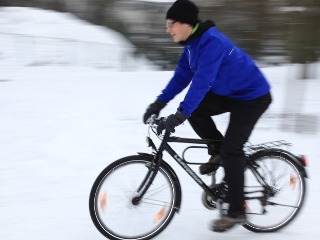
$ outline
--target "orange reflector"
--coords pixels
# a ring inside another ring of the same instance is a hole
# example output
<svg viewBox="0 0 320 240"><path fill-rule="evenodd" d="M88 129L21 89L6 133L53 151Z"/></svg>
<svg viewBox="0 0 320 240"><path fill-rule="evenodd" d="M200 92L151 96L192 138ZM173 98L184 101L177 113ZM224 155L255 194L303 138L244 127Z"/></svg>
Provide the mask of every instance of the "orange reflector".
<svg viewBox="0 0 320 240"><path fill-rule="evenodd" d="M294 189L296 185L297 181L295 176L291 175L290 178L290 186Z"/></svg>
<svg viewBox="0 0 320 240"><path fill-rule="evenodd" d="M99 198L99 203L100 209L104 212L106 210L107 200L107 193L102 193Z"/></svg>
<svg viewBox="0 0 320 240"><path fill-rule="evenodd" d="M251 211L247 203L245 201L243 208L244 206L244 210L247 212L245 213L251 212Z"/></svg>
<svg viewBox="0 0 320 240"><path fill-rule="evenodd" d="M164 216L166 212L166 208L165 207L161 207L163 208L155 215L154 219L154 223L156 223L160 221Z"/></svg>
<svg viewBox="0 0 320 240"><path fill-rule="evenodd" d="M306 167L308 163L307 158L305 155L301 155L300 157L300 161L303 166Z"/></svg>

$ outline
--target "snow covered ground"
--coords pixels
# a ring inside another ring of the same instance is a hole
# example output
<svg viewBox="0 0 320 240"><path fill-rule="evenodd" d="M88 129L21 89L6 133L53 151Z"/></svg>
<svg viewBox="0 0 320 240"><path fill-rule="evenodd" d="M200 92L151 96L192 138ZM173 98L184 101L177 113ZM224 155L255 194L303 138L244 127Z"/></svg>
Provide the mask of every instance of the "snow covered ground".
<svg viewBox="0 0 320 240"><path fill-rule="evenodd" d="M0 63L7 66L17 65L22 66L42 66L46 65L73 66L87 66L106 69L110 71L118 71L142 69L151 67L144 58L133 58L134 50L134 46L122 35L110 29L100 26L95 26L85 21L78 19L72 14L32 8L12 7L0 7Z"/></svg>
<svg viewBox="0 0 320 240"><path fill-rule="evenodd" d="M7 240L58 240L83 239L100 240L105 239L95 228L89 216L88 203L89 192L96 177L108 164L121 157L149 150L145 146L145 138L148 129L142 122L142 116L148 104L154 100L171 76L172 72L149 71L121 72L89 65L67 64L46 64L39 66L9 63L6 58L0 58L0 227L0 239ZM295 221L281 231L271 234L257 234L238 227L224 234L213 233L208 230L208 223L217 216L217 212L205 210L200 201L201 191L188 175L179 169L173 161L167 158L177 172L182 184L183 195L182 208L165 231L156 238L169 240L184 239L190 240L207 239L226 240L252 238L260 240L283 240L318 239L319 229L317 224L320 213L320 190L318 177L320 176L320 132L319 125L316 120L320 115L320 73L316 71L315 78L302 81L293 81L289 73L295 72L296 66L281 66L262 69L272 85L274 101L271 107L258 124L250 140L255 143L284 139L292 143L291 151L297 154L306 154L309 160L307 187L308 193L304 208ZM178 128L175 135L190 137L196 136L187 122ZM173 113L183 97L182 93L163 110L163 115ZM224 131L229 115L222 115L215 118L219 127ZM296 123L283 113L293 113L296 107L300 121ZM24 17L22 8L16 16L17 20ZM6 52L1 44L0 52ZM16 52L15 58L19 58L19 52ZM313 68L319 69L319 63Z"/></svg>

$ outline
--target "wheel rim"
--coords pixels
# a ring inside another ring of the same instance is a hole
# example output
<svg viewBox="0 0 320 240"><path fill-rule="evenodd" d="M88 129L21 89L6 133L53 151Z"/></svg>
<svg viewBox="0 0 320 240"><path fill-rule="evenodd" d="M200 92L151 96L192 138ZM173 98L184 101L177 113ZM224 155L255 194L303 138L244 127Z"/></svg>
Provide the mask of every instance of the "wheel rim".
<svg viewBox="0 0 320 240"><path fill-rule="evenodd" d="M148 170L147 165L148 161L139 160L133 161L132 160L116 167L106 175L101 181L95 195L95 215L100 225L104 231L116 239L147 239L156 234L166 224L168 220L173 214L175 202L175 194L173 181L167 173L161 168L152 184L144 196L138 204L133 204L133 200L137 190L146 174Z"/></svg>

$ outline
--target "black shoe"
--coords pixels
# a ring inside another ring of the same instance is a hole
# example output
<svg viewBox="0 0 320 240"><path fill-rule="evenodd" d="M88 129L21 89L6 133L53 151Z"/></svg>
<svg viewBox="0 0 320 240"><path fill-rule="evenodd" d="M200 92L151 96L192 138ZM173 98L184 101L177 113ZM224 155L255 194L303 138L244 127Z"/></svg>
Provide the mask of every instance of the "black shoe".
<svg viewBox="0 0 320 240"><path fill-rule="evenodd" d="M211 156L211 157L207 163L201 164L199 168L200 172L201 175L210 174L215 171L220 167L221 163L221 157L218 153L218 155Z"/></svg>
<svg viewBox="0 0 320 240"><path fill-rule="evenodd" d="M246 222L246 217L245 215L241 215L237 217L232 217L224 215L221 215L223 216L219 219L213 222L212 230L216 232L223 232L230 229L235 226L238 225L244 225Z"/></svg>

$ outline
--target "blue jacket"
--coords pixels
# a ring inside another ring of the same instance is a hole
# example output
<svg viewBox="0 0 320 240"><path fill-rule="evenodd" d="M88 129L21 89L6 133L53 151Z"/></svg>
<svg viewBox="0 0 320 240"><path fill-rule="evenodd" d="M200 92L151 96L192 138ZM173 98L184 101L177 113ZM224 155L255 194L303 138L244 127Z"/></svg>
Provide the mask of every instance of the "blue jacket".
<svg viewBox="0 0 320 240"><path fill-rule="evenodd" d="M210 20L200 24L199 29L184 43L184 48L173 76L163 91L157 98L161 101L167 103L172 99L190 84L189 89L184 99L180 104L178 110L188 117L198 106L208 92L211 91L215 94L228 97L242 101L251 100L267 94L270 90L269 84L252 59L241 49L235 45L224 35L217 29Z"/></svg>

